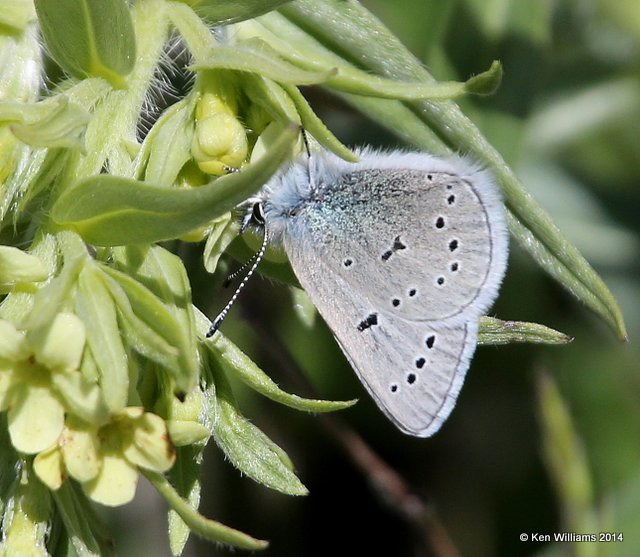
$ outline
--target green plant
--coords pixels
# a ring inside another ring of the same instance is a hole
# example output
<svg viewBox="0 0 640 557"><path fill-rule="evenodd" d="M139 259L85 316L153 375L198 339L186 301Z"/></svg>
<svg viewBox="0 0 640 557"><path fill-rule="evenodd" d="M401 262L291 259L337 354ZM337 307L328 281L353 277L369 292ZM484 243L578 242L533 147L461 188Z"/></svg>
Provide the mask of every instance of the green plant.
<svg viewBox="0 0 640 557"><path fill-rule="evenodd" d="M205 342L209 322L191 303L191 288L182 260L158 243L178 239L188 242L204 242L205 267L212 272L239 229L234 207L259 189L284 160L298 150L300 125L324 147L347 159L353 157L314 113L297 86L314 85L327 88L416 147L443 154L456 149L470 153L494 173L503 189L512 235L545 270L610 325L622 339L626 334L620 310L604 283L522 187L506 163L452 100L468 94L490 94L498 87L502 71L499 63L465 82L438 83L379 21L357 3L342 0L226 3L140 0L129 5L123 0L39 1L14 0L0 22L2 58L13 60L0 69L0 284L6 296L0 307L0 390L2 471L17 470L17 477L3 476L0 497L4 518L3 551L63 555L71 544L78 555L110 555L109 537L91 507L91 500L116 507L132 500L139 472L146 476L170 505L169 534L172 552L179 555L191 531L209 539L249 549L264 548L264 542L198 515L199 471L204 446L212 437L232 463L248 477L292 496L307 493L286 454L240 413L228 380L233 376L267 398L299 410L327 413L353 403L309 400L284 392L221 333ZM160 115L141 142L136 132L169 42L177 35L189 53L194 81L188 93ZM567 337L540 325L485 319L481 323L480 342L565 342ZM40 90L46 66L36 35L39 24L48 52L64 73L49 91ZM210 27L234 22L233 40L216 38ZM263 268L277 278L292 281L286 265L274 263Z"/></svg>

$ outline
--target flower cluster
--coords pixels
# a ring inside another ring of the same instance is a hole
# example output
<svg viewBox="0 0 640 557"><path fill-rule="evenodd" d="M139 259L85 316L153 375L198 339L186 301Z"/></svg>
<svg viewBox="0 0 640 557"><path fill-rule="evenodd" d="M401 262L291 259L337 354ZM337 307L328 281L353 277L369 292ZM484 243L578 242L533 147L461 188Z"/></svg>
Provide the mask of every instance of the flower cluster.
<svg viewBox="0 0 640 557"><path fill-rule="evenodd" d="M138 467L163 473L172 466L175 456L164 419L139 407L127 407L109 416L97 383L86 378L80 371L80 364L85 346L85 326L75 314L61 312L46 326L24 333L7 321L0 321L0 411L7 411L10 439L16 450L27 455L35 454L34 467L37 476L51 489L58 489L68 475L77 480L91 499L106 505L116 506L129 502L134 496L138 475Z"/></svg>

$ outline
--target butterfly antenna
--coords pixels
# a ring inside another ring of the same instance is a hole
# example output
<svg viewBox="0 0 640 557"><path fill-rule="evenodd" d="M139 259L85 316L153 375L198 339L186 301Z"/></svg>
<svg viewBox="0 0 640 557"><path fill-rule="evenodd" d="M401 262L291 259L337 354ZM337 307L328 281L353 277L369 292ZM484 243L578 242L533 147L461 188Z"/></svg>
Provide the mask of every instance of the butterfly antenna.
<svg viewBox="0 0 640 557"><path fill-rule="evenodd" d="M227 288L233 280L234 280L250 266L255 261L258 256L259 252L257 252L251 256L250 259L245 262L242 266L232 273L227 276L223 282L222 287Z"/></svg>
<svg viewBox="0 0 640 557"><path fill-rule="evenodd" d="M315 182L313 174L313 168L311 162L311 157L312 159L309 143L307 134L303 128L300 129L303 141L307 155L307 159L308 163L307 170L310 184L313 186Z"/></svg>
<svg viewBox="0 0 640 557"><path fill-rule="evenodd" d="M264 216L262 213L262 207L259 203L254 206L252 219L261 226L263 233L263 239L262 244L258 252L246 263L237 271L226 280L225 283L229 281L231 277L235 277L253 261L252 265L247 273L236 289L230 300L214 320L206 335L207 338L212 337L219 328L231 308L235 302L241 291L245 286L249 279L254 273L264 256L269 240L267 230L264 224Z"/></svg>

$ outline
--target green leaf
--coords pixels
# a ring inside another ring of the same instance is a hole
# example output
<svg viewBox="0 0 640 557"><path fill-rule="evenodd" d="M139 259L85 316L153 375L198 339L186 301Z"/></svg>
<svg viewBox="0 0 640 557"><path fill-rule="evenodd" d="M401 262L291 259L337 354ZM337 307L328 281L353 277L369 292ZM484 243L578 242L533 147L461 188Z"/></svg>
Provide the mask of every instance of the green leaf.
<svg viewBox="0 0 640 557"><path fill-rule="evenodd" d="M150 471L142 470L145 476L173 510L180 516L193 532L207 540L231 545L242 549L255 550L264 549L268 546L268 542L254 538L244 533L226 526L218 522L206 518L199 514L188 502L183 499L162 475Z"/></svg>
<svg viewBox="0 0 640 557"><path fill-rule="evenodd" d="M193 103L194 97L190 96L167 109L155 123L146 137L140 151L138 164L143 166L143 172L137 172L136 175L144 175L144 181L166 187L173 185L181 169L191 158L191 144L194 124L193 113L194 108Z"/></svg>
<svg viewBox="0 0 640 557"><path fill-rule="evenodd" d="M502 79L502 68L500 62L494 61L489 70L471 78L466 82L416 83L412 82L386 79L350 69L348 71L341 68L336 77L327 79L326 86L342 92L389 99L402 100L428 99L434 101L452 99L468 94L488 95L496 91Z"/></svg>
<svg viewBox="0 0 640 557"><path fill-rule="evenodd" d="M255 103L259 107L263 108L277 124L281 121L289 121L299 123L300 119L295 105L290 97L278 83L255 74L246 74L242 76L242 82L243 90L247 95L251 103Z"/></svg>
<svg viewBox="0 0 640 557"><path fill-rule="evenodd" d="M189 281L181 259L160 246L129 246L125 248L117 248L113 250L113 260L116 267L151 291L168 309L176 326L165 331L165 338L178 349L179 358L178 363L180 372L174 370L178 386L188 392L196 382L198 375L197 346L193 311L191 303L191 293ZM166 335L170 331L174 331L171 336Z"/></svg>
<svg viewBox="0 0 640 557"><path fill-rule="evenodd" d="M289 85L282 85L283 90L285 91L293 102L298 113L303 128L307 131L323 146L338 156L345 160L352 162L357 162L358 158L353 152L340 142L315 113L304 97L296 87Z"/></svg>
<svg viewBox="0 0 640 557"><path fill-rule="evenodd" d="M74 549L79 557L111 557L115 555L113 542L105 525L101 522L94 509L87 499L86 495L80 491L74 483L67 480L58 490L53 492L53 496L57 509L60 514Z"/></svg>
<svg viewBox="0 0 640 557"><path fill-rule="evenodd" d="M90 117L89 113L82 107L74 103L70 103L68 98L64 95L57 95L49 99L35 103L21 103L8 101L0 102L0 124L8 124L13 135L22 142L35 147L66 148L84 150L84 136Z"/></svg>
<svg viewBox="0 0 640 557"><path fill-rule="evenodd" d="M78 288L76 296L76 312L85 324L88 344L99 372L100 384L105 403L111 412L116 412L123 409L127 405L129 385L128 359L122 341L114 302L102 278L102 274L93 265L84 267L78 278Z"/></svg>
<svg viewBox="0 0 640 557"><path fill-rule="evenodd" d="M34 300L34 294L31 288L21 288L19 289L14 289L5 297L0 305L0 318L8 320L14 323L22 323L27 320L33 306ZM47 275L50 276L54 275L58 268L59 262L56 237L52 234L42 234L33 240L29 249L29 253L40 260L47 270Z"/></svg>
<svg viewBox="0 0 640 557"><path fill-rule="evenodd" d="M291 145L298 132L298 126L288 125L270 150L258 161L247 166L240 172L229 174L201 187L184 189L160 188L143 182L107 175L95 176L82 181L62 194L52 209L52 217L59 225L75 229L86 241L99 245L120 245L138 243L151 243L178 237L200 226L225 213L259 189L279 167L290 152Z"/></svg>
<svg viewBox="0 0 640 557"><path fill-rule="evenodd" d="M120 284L116 277L115 279L106 271L103 278L116 304L119 313L121 317L120 324L123 335L126 339L129 346L135 351L168 369L177 366L178 352L177 348L169 343L162 335L157 332L142 318L137 315L128 297L127 292ZM165 316L165 309L158 300L160 315ZM150 298L152 305L154 298Z"/></svg>
<svg viewBox="0 0 640 557"><path fill-rule="evenodd" d="M544 210L538 207L531 207L525 213L534 226L529 227L514 214L508 212L508 220L511 232L541 267L593 311L607 321L614 328L621 340L627 340L627 335L623 315L613 295L604 283L582 256L560 233ZM530 205L537 203L525 193Z"/></svg>
<svg viewBox="0 0 640 557"><path fill-rule="evenodd" d="M325 51L319 56L316 48L312 56L305 56L296 48L291 48L290 36L276 33L270 33L266 42L250 34L256 26L252 21L240 27L240 36L246 35L250 37L243 44L256 44L268 42L272 45L268 51L270 60L280 60L280 64L290 62L289 66L324 76L323 80L318 82L338 91L382 98L412 100L418 99L443 100L456 98L466 94L488 95L496 91L502 79L502 68L500 62L494 61L489 70L471 78L466 82L436 82L432 78L421 81L415 79L408 81L384 78L353 67L340 58ZM305 85L303 81L297 82L286 78L279 78L277 73L262 73L258 64L254 65L244 64L244 70L254 72L253 67L258 67L258 72L278 82L283 83ZM271 14L266 18L259 21L277 20L278 14Z"/></svg>
<svg viewBox="0 0 640 557"><path fill-rule="evenodd" d="M79 274L87 260L85 257L77 257L65 260L61 272L45 286L36 292L33 298L33 305L31 311L24 322L20 325L22 329L36 329L52 321L54 317L61 309L63 305L71 294L77 280Z"/></svg>
<svg viewBox="0 0 640 557"><path fill-rule="evenodd" d="M4 556L21 555L32 557L49 557L45 547L45 541L48 534L48 524L51 512L51 492L40 482L35 479L29 467L23 473L23 480L14 484L14 490L11 495L11 500L7 505L11 512L6 513L3 518L2 529L2 541L0 545L0 554Z"/></svg>
<svg viewBox="0 0 640 557"><path fill-rule="evenodd" d="M308 71L290 63L283 59L275 49L261 39L255 38L235 43L231 46L219 45L210 51L205 60L198 60L189 68L195 71L218 69L226 69L254 73L281 83L286 83L302 85L310 85L324 82L337 72L331 69L324 71Z"/></svg>
<svg viewBox="0 0 640 557"><path fill-rule="evenodd" d="M357 402L356 400L344 401L333 401L306 399L283 391L246 355L233 343L218 331L213 337L205 342L205 346L209 354L226 372L239 379L256 391L266 397L279 403L298 410L313 412L329 412L348 408ZM210 321L196 308L196 317L198 329L203 335L209 329Z"/></svg>
<svg viewBox="0 0 640 557"><path fill-rule="evenodd" d="M210 273L214 273L216 269L220 257L232 241L237 237L240 230L240 225L232 217L231 211L216 219L211 225L211 229L208 235L203 252L204 267Z"/></svg>
<svg viewBox="0 0 640 557"><path fill-rule="evenodd" d="M185 446L176 448L176 462L167 475L171 483L181 498L185 499L192 508L197 509L199 505L201 486L200 482L202 458L202 447ZM171 551L173 555L181 555L191 532L188 526L175 510L170 509L168 516L168 534Z"/></svg>
<svg viewBox="0 0 640 557"><path fill-rule="evenodd" d="M135 342L143 345L148 339L150 331L161 338L168 346L163 353L155 355L145 354L165 366L175 381L178 388L185 392L189 391L193 386L195 379L191 362L194 355L190 352L191 348L188 337L188 333L183 330L184 325L175 314L175 309L168 305L138 280L118 270L104 267L103 272L119 286L126 296L126 302L118 293L118 289L111 281L107 282L118 306L125 316L129 317L129 311L145 325L145 329ZM137 331L133 330L128 334L137 335ZM130 310L126 307L128 302ZM134 320L129 324L135 324ZM175 356L171 357L172 352Z"/></svg>
<svg viewBox="0 0 640 557"><path fill-rule="evenodd" d="M207 441L189 446L177 448L176 462L167 475L171 483L182 498L186 499L193 508L197 510L200 500L200 480L203 457ZM170 509L168 519L170 547L173 555L180 555L190 535L190 531L188 526L175 510ZM204 404L197 412L201 424L212 434L214 419L215 421L216 402L215 383L211 380L202 382ZM191 416L180 416L170 413L170 419L190 418ZM188 396L184 403L188 403Z"/></svg>
<svg viewBox="0 0 640 557"><path fill-rule="evenodd" d="M490 95L496 92L502 80L503 74L502 64L495 59L488 70L470 78L464 83L465 92L470 94L485 95Z"/></svg>
<svg viewBox="0 0 640 557"><path fill-rule="evenodd" d="M292 471L292 463L284 451L274 443L258 428L252 424L239 412L226 374L215 358L209 358L209 363L216 389L215 406L215 419L213 423L213 434L215 441L229 459L240 471L261 484L289 495L306 495L308 491Z"/></svg>
<svg viewBox="0 0 640 557"><path fill-rule="evenodd" d="M59 65L68 73L81 79L89 76L102 77L118 88L127 87L124 78L132 69L136 59L135 44L135 36L128 6L125 0L57 0L53 3L49 0L35 0L35 5L41 28L48 50Z"/></svg>
<svg viewBox="0 0 640 557"><path fill-rule="evenodd" d="M576 431L568 408L556 384L549 374L540 374L538 381L538 397L540 426L542 430L542 450L548 472L555 486L558 498L562 508L562 515L564 519L563 529L576 532L598 532L598 525L592 512L594 501L594 488L584 447Z"/></svg>
<svg viewBox="0 0 640 557"><path fill-rule="evenodd" d="M609 324L622 340L627 337L623 317L617 302L602 280L575 247L562 236L548 215L522 187L517 178L498 153L453 101L412 101L405 104L411 111L403 113L412 120L410 126L416 128L425 127L425 132L410 139L415 144L441 155L453 149L468 153L493 172L502 189L510 216L509 222L512 233L543 269L553 276ZM335 0L299 0L280 9L288 20L288 29L283 20L269 14L258 20L273 34L295 38L302 28L312 35L304 45L307 50L313 45L326 58L328 53L349 53L347 62L390 78L426 82L434 80L423 66L385 27L360 4ZM394 109L398 101L368 98L363 96L341 93L348 102L370 113L375 110L378 120L391 129L410 125L395 118L399 112L386 111L387 107ZM433 130L446 142L433 141ZM292 42L291 50L296 51L298 42Z"/></svg>
<svg viewBox="0 0 640 557"><path fill-rule="evenodd" d="M256 17L276 8L280 5L285 3L290 0L242 0L230 2L215 0L182 0L186 3L192 6L196 11L200 15L210 23L214 25L218 25L232 23Z"/></svg>
<svg viewBox="0 0 640 557"><path fill-rule="evenodd" d="M516 321L505 321L490 317L484 316L480 319L480 325L478 335L478 345L499 345L513 343L565 344L571 342L574 338L565 334L540 324Z"/></svg>

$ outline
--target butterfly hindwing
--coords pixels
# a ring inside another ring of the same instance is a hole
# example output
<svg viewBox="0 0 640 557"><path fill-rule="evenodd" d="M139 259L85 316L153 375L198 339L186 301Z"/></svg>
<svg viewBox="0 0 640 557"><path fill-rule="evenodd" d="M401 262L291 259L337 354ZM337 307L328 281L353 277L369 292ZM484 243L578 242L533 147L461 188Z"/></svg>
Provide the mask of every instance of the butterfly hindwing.
<svg viewBox="0 0 640 557"><path fill-rule="evenodd" d="M334 334L361 381L383 411L402 430L413 435L428 436L437 430L453 408L475 347L477 326L475 322L448 326L436 323L411 321L388 312L380 312L359 292L354 292L342 277L336 275L333 267L325 264L327 253L323 251L314 255L313 264L309 257L310 252L289 247L288 251L291 263L301 283ZM329 250L336 246L326 245Z"/></svg>

